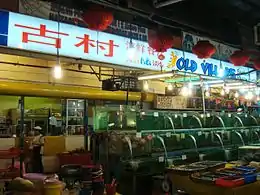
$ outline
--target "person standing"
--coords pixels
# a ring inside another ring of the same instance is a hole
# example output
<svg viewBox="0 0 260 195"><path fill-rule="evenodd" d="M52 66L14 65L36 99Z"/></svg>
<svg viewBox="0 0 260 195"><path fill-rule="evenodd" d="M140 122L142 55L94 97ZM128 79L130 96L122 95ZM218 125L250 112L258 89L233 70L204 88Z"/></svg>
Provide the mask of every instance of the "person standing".
<svg viewBox="0 0 260 195"><path fill-rule="evenodd" d="M49 117L49 122L51 135L57 135L56 129L57 125L57 120L53 112L51 117Z"/></svg>
<svg viewBox="0 0 260 195"><path fill-rule="evenodd" d="M43 173L43 167L42 158L44 146L44 136L41 134L42 128L38 126L36 126L35 128L34 126L35 134L35 135L33 139L31 147L32 149L32 169L33 173Z"/></svg>

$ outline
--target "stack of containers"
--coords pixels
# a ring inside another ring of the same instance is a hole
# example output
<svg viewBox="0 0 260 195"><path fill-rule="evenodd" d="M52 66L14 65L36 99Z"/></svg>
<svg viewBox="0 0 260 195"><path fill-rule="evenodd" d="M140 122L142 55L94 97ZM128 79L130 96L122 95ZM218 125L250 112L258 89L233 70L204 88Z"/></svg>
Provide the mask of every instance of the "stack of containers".
<svg viewBox="0 0 260 195"><path fill-rule="evenodd" d="M219 174L223 174L224 177L221 177L217 179L216 180L215 184L221 186L226 187L233 187L240 186L245 184L254 183L257 179L257 177L256 168L245 166L238 166L240 167L236 167L229 169L222 169L218 171Z"/></svg>

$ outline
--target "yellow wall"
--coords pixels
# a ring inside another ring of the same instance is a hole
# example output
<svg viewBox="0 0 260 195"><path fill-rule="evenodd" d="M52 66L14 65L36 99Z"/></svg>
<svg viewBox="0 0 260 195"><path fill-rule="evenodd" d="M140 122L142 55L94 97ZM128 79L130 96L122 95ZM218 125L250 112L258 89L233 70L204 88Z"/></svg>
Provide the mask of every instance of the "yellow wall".
<svg viewBox="0 0 260 195"><path fill-rule="evenodd" d="M45 108L49 108L54 109L61 110L62 105L61 104L61 99L51 98L34 97L25 97L25 109L34 109ZM0 97L0 102L1 100L1 95Z"/></svg>
<svg viewBox="0 0 260 195"><path fill-rule="evenodd" d="M13 82L8 82L0 80L0 94L10 94L30 96L52 97L75 98L89 99L93 99L114 100L125 100L127 92L121 91L114 92L112 91L104 91L100 89L72 86L57 85L43 84L29 83ZM129 94L129 101L140 101L141 97L141 93L131 92ZM148 93L146 101L153 102L153 95Z"/></svg>
<svg viewBox="0 0 260 195"><path fill-rule="evenodd" d="M95 74L90 74L67 71L64 70L63 74L63 78L59 80L54 80L52 76L52 67L57 63L54 61L50 61L32 58L2 54L0 54L0 80L5 81L23 82L38 83L46 84L51 85L57 84L74 86L81 87L89 87L99 89L101 88L101 83L98 79ZM164 93L164 89L165 85L163 82L156 82L154 81L150 83L150 88L149 92L154 93ZM74 64L68 63L62 63L62 67L65 69L69 69L78 70L78 66ZM28 67L10 64L6 63L14 63L32 65L36 65L42 67L49 67L49 69L40 68L32 67ZM102 74L112 74L112 68L102 68ZM92 69L88 66L92 63L87 64L83 65L82 70L88 72L92 72ZM116 71L116 75L123 75L122 69L121 72ZM93 66L93 68L98 74L99 68ZM102 80L109 78L111 78L106 76L102 76ZM28 88L23 90L29 90Z"/></svg>
<svg viewBox="0 0 260 195"><path fill-rule="evenodd" d="M0 54L0 60L1 64L0 69L0 79L6 79L19 81L29 81L47 83L55 83L75 85L79 85L91 87L96 87L100 88L102 83L98 81L97 77L93 74L87 74L68 71L63 71L63 78L55 81L52 76L52 71L51 67L53 67L56 63L56 61L51 61L39 59L30 58L18 56L8 55L4 54ZM78 66L70 63L62 63L62 67L65 69L69 69L78 70ZM16 66L11 64L6 63L15 63L31 65L36 65L40 67L50 67L50 69L39 68L35 67ZM88 72L92 72L92 70L89 66L85 65L80 70ZM103 68L102 73L106 74L111 73L112 69L107 68ZM98 67L92 67L98 73ZM109 77L102 76L102 79L105 79ZM109 69L110 71L105 71Z"/></svg>
<svg viewBox="0 0 260 195"><path fill-rule="evenodd" d="M52 98L48 98L30 97L25 97L25 109L30 109L49 108L61 110L61 104L59 99ZM18 107L19 96L10 96L0 95L0 115L6 115L9 109L17 109Z"/></svg>

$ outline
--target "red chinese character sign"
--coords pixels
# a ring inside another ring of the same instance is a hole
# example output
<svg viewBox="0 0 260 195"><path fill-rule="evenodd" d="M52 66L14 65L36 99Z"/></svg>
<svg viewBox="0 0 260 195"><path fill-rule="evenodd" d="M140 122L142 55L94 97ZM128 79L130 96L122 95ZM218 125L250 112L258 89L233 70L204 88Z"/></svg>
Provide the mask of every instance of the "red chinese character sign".
<svg viewBox="0 0 260 195"><path fill-rule="evenodd" d="M50 35L46 35L48 34L52 34L64 36L68 36L68 34L67 33L57 32L49 30L46 29L46 25L42 24L40 24L39 28L30 26L26 26L18 24L15 24L15 27L18 27L23 29L24 30L22 33L22 42L25 43L33 42L35 43L47 45L51 45L58 49L61 48L61 38L59 37L54 37ZM30 33L26 31L29 29L35 31L35 33ZM34 38L37 37L36 39ZM47 40L48 38L48 42ZM50 42L51 41L53 42Z"/></svg>
<svg viewBox="0 0 260 195"><path fill-rule="evenodd" d="M104 54L104 56L109 57L113 57L114 55L114 47L119 47L119 45L115 45L113 40L109 40L106 44L106 42L100 42L97 40L91 40L89 36L85 34L83 38L79 37L76 37L81 40L79 43L75 44L76 48L77 47L83 46L84 50L84 53L89 53L89 47L96 48L97 52L99 53L100 50L104 51L108 50L107 53Z"/></svg>
<svg viewBox="0 0 260 195"><path fill-rule="evenodd" d="M191 66L196 67L196 69L192 69L195 73L204 75L207 74L208 67L218 67L220 61L208 58L206 62L197 58L194 54L174 49L168 49L165 53L157 52L145 42L133 40L115 35L102 32L93 31L89 29L67 24L60 23L60 25L56 22L10 12L8 20L8 37L7 46L12 48L43 53L46 54L56 55L58 48L60 56L70 57L75 59L79 59L95 61L128 67L161 71L162 70L168 71L172 70L189 71ZM228 68L232 68L236 72L246 72L250 69L246 67L235 67L230 63L222 62L223 69ZM256 79L256 74L250 74L250 80ZM243 77L243 79L248 80L249 78L249 74Z"/></svg>
<svg viewBox="0 0 260 195"><path fill-rule="evenodd" d="M38 52L41 52L56 55L59 48L59 55L75 58L96 61L137 68L160 70L164 67L167 67L167 59L163 60L158 59L158 53L154 51L154 49L150 48L147 43L134 40L130 45L130 39L106 33L94 31L88 29L66 24L60 23L59 30L58 29L58 23L53 21L44 20L23 15L11 13L10 24L13 28L9 31L12 38L8 45L15 48L20 48Z"/></svg>

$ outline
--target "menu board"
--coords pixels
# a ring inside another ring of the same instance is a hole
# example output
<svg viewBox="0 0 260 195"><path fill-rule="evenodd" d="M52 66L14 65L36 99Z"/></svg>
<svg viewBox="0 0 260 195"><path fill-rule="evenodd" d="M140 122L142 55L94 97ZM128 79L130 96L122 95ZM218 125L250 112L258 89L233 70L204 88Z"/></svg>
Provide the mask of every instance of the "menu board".
<svg viewBox="0 0 260 195"><path fill-rule="evenodd" d="M154 106L157 109L186 109L187 107L187 98L186 98L182 96L161 96L157 95L155 99Z"/></svg>

